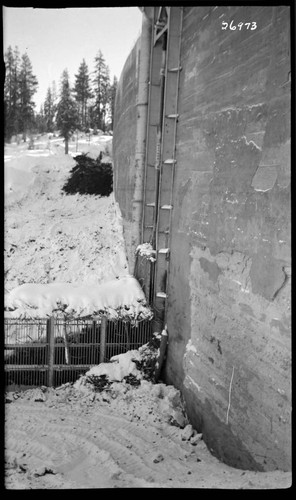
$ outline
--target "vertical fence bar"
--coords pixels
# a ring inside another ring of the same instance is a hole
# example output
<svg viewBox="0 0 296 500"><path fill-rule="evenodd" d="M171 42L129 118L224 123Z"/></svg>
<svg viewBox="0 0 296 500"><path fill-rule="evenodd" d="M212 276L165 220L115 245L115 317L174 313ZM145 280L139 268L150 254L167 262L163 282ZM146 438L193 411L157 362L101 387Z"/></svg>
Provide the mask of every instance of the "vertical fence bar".
<svg viewBox="0 0 296 500"><path fill-rule="evenodd" d="M100 343L100 352L99 361L100 363L104 362L106 351L106 338L107 322L107 318L104 316L102 316L101 321Z"/></svg>
<svg viewBox="0 0 296 500"><path fill-rule="evenodd" d="M125 321L124 325L126 337L126 349L129 350L130 350L130 337L127 324Z"/></svg>
<svg viewBox="0 0 296 500"><path fill-rule="evenodd" d="M52 317L47 320L47 332L48 354L48 386L51 387L53 386L54 370L54 350L55 346L54 337L54 318Z"/></svg>
<svg viewBox="0 0 296 500"><path fill-rule="evenodd" d="M151 339L151 321L144 320L134 324L124 320L112 321L103 316L99 323L92 320L76 320L72 322L67 321L67 339L71 357L70 364L65 361L63 340L59 338L59 326L63 328L63 319L52 318L45 320L20 320L5 319L5 338L4 345L6 353L4 362L7 380L11 380L14 384L34 385L45 384L49 386L63 382L76 375L76 364L89 366L104 362L117 354L123 353L131 349L137 349ZM22 369L18 369L18 365L27 365Z"/></svg>
<svg viewBox="0 0 296 500"><path fill-rule="evenodd" d="M66 364L71 364L70 353L69 347L67 339L66 323L65 319L63 323L62 335L64 340L65 352L65 360Z"/></svg>

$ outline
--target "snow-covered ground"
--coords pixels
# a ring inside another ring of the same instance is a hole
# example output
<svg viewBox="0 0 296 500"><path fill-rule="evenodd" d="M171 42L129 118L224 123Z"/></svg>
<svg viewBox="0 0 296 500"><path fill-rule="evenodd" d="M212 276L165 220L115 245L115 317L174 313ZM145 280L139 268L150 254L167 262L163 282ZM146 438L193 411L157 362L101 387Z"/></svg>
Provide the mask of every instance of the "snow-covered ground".
<svg viewBox="0 0 296 500"><path fill-rule="evenodd" d="M6 489L50 489L158 487L167 488L273 489L290 487L292 474L278 471L262 473L239 470L227 466L211 455L200 435L189 425L179 391L162 383L155 384L139 375L136 363L141 357L139 352L132 352L90 370L89 376L108 376L109 384L98 393L87 381L87 374L73 385L69 384L54 389L42 388L11 392L6 395L5 422L6 468ZM73 156L81 151L90 151L91 156L96 157L101 150L110 152L112 138L107 136L95 136L90 143L87 138L80 137L78 143L71 143L69 156L65 156L62 140L42 138L35 142L35 149L30 151L24 143L5 146L5 277L6 303L16 310L42 310L47 303L52 308L63 293L63 300L70 308L79 309L78 296L82 293L86 310L91 304L95 310L109 285L113 293L118 287L113 310L121 303L122 286L131 293L129 303L137 305L141 292L129 275L125 253L120 212L112 194L109 198L63 194L61 190L74 163ZM139 385L134 385L125 378L128 374L138 380ZM138 250L152 257L151 249L146 247Z"/></svg>
<svg viewBox="0 0 296 500"><path fill-rule="evenodd" d="M290 488L292 474L279 471L265 472L244 471L227 466L211 455L202 438L183 417L181 396L174 387L142 380L138 387L124 382L114 382L101 392L77 388L70 384L53 389L33 389L7 395L5 416L6 436L6 488L11 489L150 488L267 489Z"/></svg>
<svg viewBox="0 0 296 500"><path fill-rule="evenodd" d="M39 142L38 149L30 150L23 143L18 146L9 144L5 149L5 288L7 293L19 285L31 283L72 283L78 285L97 286L104 282L127 276L128 272L119 210L113 195L106 197L86 195L67 195L63 193L62 188L75 162L71 154L65 156L63 143L61 139L52 140L48 150L48 141ZM106 147L111 148L111 137L101 135L101 140L96 136L96 142L89 143L80 139L77 152L75 143L70 143L70 153L75 155L81 151L91 151L90 155L96 158L101 150L105 151Z"/></svg>

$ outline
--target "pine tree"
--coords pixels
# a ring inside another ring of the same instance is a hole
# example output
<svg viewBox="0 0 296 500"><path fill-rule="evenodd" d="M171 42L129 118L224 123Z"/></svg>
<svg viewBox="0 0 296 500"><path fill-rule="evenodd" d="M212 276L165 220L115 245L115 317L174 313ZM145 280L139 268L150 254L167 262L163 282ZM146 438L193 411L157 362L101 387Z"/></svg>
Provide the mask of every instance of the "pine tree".
<svg viewBox="0 0 296 500"><path fill-rule="evenodd" d="M114 116L115 100L118 83L117 77L114 75L110 93L110 102L111 120L111 128L113 131L114 125Z"/></svg>
<svg viewBox="0 0 296 500"><path fill-rule="evenodd" d="M18 111L19 89L19 54L17 46L14 50L9 46L4 56L6 76L5 74L4 95L5 131L5 139L10 140L13 135L18 133Z"/></svg>
<svg viewBox="0 0 296 500"><path fill-rule="evenodd" d="M13 107L13 133L16 134L20 133L21 129L20 118L20 107L19 103L20 95L20 86L19 82L20 66L20 55L18 47L16 46L13 53L14 59L13 85L12 105Z"/></svg>
<svg viewBox="0 0 296 500"><path fill-rule="evenodd" d="M6 73L4 89L5 134L7 140L11 139L12 135L23 132L25 141L27 132L34 126L34 107L33 96L37 89L38 83L36 78L33 74L32 65L27 53L23 54L21 60L17 45L13 50L10 45L5 54L5 67Z"/></svg>
<svg viewBox="0 0 296 500"><path fill-rule="evenodd" d="M88 109L87 107L88 101L92 96L90 85L89 72L88 67L84 59L83 60L79 67L77 76L75 74L75 83L74 88L75 98L78 105L79 113L79 124L81 130L86 130L88 127Z"/></svg>
<svg viewBox="0 0 296 500"><path fill-rule="evenodd" d="M57 93L56 84L55 80L52 81L51 91L53 103L56 107L58 97Z"/></svg>
<svg viewBox="0 0 296 500"><path fill-rule="evenodd" d="M94 94L95 100L93 112L96 125L105 132L106 126L106 116L108 107L108 103L110 99L110 82L109 69L105 62L105 60L101 51L100 50L95 58L94 82Z"/></svg>
<svg viewBox="0 0 296 500"><path fill-rule="evenodd" d="M26 136L28 132L32 126L34 122L34 109L35 105L32 98L37 89L38 84L37 79L35 75L33 75L32 65L27 53L22 55L21 61L21 65L19 79L19 96L20 100L19 109L19 117L21 129L23 132L24 141L26 141Z"/></svg>
<svg viewBox="0 0 296 500"><path fill-rule="evenodd" d="M46 131L49 132L53 132L54 130L54 125L56 110L56 106L54 101L54 97L52 91L50 87L48 87L45 101L44 102L44 116L46 124Z"/></svg>
<svg viewBox="0 0 296 500"><path fill-rule="evenodd" d="M35 120L35 122L37 130L38 133L43 134L46 132L47 132L47 125L43 107L41 104L39 113L36 113Z"/></svg>
<svg viewBox="0 0 296 500"><path fill-rule="evenodd" d="M53 115L54 115L53 119L53 123L54 129L56 126L56 115L57 111L58 95L56 85L55 79L54 81L53 79L51 87L51 91L53 110Z"/></svg>
<svg viewBox="0 0 296 500"><path fill-rule="evenodd" d="M57 126L65 140L65 154L68 154L68 145L70 136L78 126L78 114L76 104L73 98L72 98L69 79L69 75L67 69L65 69L62 74L61 80L61 84L60 99L57 105L57 115L56 120Z"/></svg>
<svg viewBox="0 0 296 500"><path fill-rule="evenodd" d="M13 133L12 126L12 104L13 82L13 78L14 60L13 51L10 45L4 55L5 68L5 72L4 97L4 103L5 131L5 138L9 141Z"/></svg>

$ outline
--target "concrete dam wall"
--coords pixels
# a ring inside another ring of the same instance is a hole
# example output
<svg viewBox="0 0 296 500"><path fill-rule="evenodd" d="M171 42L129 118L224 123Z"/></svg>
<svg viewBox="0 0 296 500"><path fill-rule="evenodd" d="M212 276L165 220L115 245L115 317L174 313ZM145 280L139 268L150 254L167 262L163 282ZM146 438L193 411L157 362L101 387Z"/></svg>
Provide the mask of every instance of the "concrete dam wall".
<svg viewBox="0 0 296 500"><path fill-rule="evenodd" d="M131 274L133 271L133 265L135 246L136 244L133 238L133 203L135 191L136 140L137 130L137 104L139 63L140 49L140 39L138 39L129 56L124 66L121 76L119 80L115 102L115 115L114 120L113 143L114 175L114 190L116 199L119 203L123 219L123 227L127 254Z"/></svg>
<svg viewBox="0 0 296 500"><path fill-rule="evenodd" d="M192 424L200 431L213 454L232 466L256 470L291 469L291 346L290 141L290 12L287 6L183 7L180 63L181 67L178 100L178 118L176 138L176 168L173 189L173 208L167 307L168 348L163 379L181 389ZM116 102L116 125L114 133L115 194L123 214L128 252L132 260L136 248L130 236L132 223L131 202L134 196L137 83L137 62L140 55L139 41L130 55L122 74ZM256 29L244 26L235 30L228 29L231 19L236 27L240 23L256 23Z"/></svg>

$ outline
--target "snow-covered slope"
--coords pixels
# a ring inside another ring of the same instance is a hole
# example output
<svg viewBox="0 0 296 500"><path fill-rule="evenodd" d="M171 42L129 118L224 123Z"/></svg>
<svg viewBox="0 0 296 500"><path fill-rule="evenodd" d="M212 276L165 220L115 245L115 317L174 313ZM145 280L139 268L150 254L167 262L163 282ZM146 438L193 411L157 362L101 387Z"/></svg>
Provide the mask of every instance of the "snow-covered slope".
<svg viewBox="0 0 296 500"><path fill-rule="evenodd" d="M28 150L24 144L7 146L5 152L5 289L7 293L14 291L7 301L12 307L19 306L23 313L26 308L31 314L33 309L48 313L48 309L62 298L69 309L75 307L82 313L110 307L114 309L123 305L134 305L139 308L140 290L136 286L133 280L129 279L130 293L126 281L116 281L129 275L124 245L120 210L112 194L108 197L85 195L67 195L61 190L71 169L76 164L73 158L77 153L90 151L92 157L98 156L99 152L111 149L111 137L97 136L92 142L80 139L77 152L76 142L70 145L70 154L65 156L62 140L40 140L35 150ZM116 280L111 291L110 303L102 298L105 293L97 288L104 283ZM48 284L52 285L47 289L32 288L32 284ZM127 297L130 304L123 304L123 288ZM117 297L121 282L121 298ZM23 284L30 285L25 287L16 288ZM46 299L48 307L44 309ZM59 286L52 287L57 282ZM55 290L58 296L53 296ZM80 307L78 298L80 292ZM72 287L70 293L69 283ZM114 299L115 295L119 302Z"/></svg>

